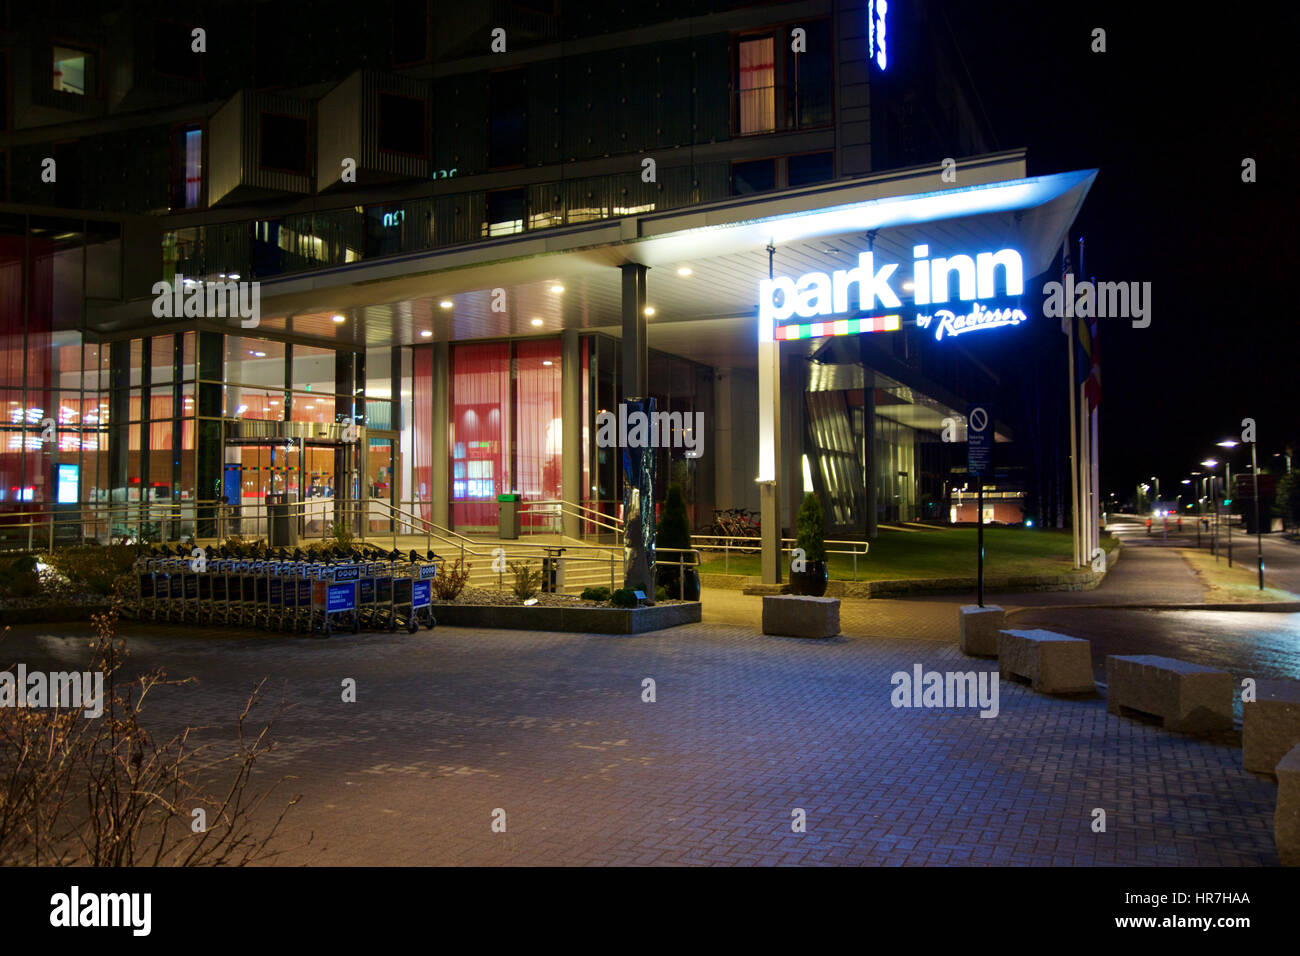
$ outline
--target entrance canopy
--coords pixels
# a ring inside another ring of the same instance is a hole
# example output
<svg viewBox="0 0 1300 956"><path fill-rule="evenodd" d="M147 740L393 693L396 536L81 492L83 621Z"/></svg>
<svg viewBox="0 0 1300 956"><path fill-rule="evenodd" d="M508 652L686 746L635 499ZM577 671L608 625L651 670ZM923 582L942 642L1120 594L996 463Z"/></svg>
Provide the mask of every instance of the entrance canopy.
<svg viewBox="0 0 1300 956"><path fill-rule="evenodd" d="M553 334L563 329L620 333L623 290L619 266L636 263L647 267L648 335L655 349L697 357L706 346L712 365L755 368L759 284L769 273L769 242L774 274L793 277L855 268L862 252L874 251L876 261L902 264L892 287L899 291L918 246L927 246L931 256L975 255L978 251L1019 250L1025 280L1047 270L1096 175L1095 169L1026 178L1023 152L1012 152L960 161L949 170L930 166L808 188L744 197L682 211L652 211L576 226L525 233L415 255L391 257L262 282L262 329L363 345L419 344L428 341Z"/></svg>

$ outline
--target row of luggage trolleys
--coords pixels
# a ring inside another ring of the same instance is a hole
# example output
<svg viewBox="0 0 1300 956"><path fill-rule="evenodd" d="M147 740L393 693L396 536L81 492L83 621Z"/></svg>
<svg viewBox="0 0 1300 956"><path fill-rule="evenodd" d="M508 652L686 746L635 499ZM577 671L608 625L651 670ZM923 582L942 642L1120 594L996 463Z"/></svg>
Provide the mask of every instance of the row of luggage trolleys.
<svg viewBox="0 0 1300 956"><path fill-rule="evenodd" d="M432 583L437 567L435 562L394 560L351 562L320 562L243 559L210 559L200 569L191 558L142 557L136 561L138 596L134 611L141 620L248 627L328 636L335 631L417 631L421 625L431 629L437 624L432 613Z"/></svg>

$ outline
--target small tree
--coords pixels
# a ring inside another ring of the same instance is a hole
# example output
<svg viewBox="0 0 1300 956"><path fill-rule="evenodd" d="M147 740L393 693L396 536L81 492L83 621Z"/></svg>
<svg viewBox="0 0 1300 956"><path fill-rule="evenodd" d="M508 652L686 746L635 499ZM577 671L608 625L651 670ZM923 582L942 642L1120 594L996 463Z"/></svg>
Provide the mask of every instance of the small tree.
<svg viewBox="0 0 1300 956"><path fill-rule="evenodd" d="M1284 526L1289 529L1297 526L1300 522L1300 471L1283 474L1277 481L1273 509L1274 514L1283 518Z"/></svg>
<svg viewBox="0 0 1300 956"><path fill-rule="evenodd" d="M805 558L808 562L825 560L824 534L824 515L819 498L814 493L807 493L804 498L797 515L797 537L796 546L804 551Z"/></svg>
<svg viewBox="0 0 1300 956"><path fill-rule="evenodd" d="M668 489L665 502L660 512L656 533L656 548L687 549L691 548L689 518L682 488L677 484L672 484Z"/></svg>

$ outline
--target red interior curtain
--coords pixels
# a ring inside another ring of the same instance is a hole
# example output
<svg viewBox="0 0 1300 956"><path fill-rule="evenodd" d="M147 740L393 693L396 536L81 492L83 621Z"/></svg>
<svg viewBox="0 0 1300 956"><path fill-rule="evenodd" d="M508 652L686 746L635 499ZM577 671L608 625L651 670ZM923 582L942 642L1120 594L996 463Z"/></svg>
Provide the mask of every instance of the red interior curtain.
<svg viewBox="0 0 1300 956"><path fill-rule="evenodd" d="M525 500L553 500L561 498L563 423L561 403L561 360L559 339L519 341L516 345L516 378L517 400L516 431L516 487ZM549 521L543 512L532 511L523 518L526 523L541 525Z"/></svg>
<svg viewBox="0 0 1300 956"><path fill-rule="evenodd" d="M452 522L457 529L490 531L497 527L497 494L514 490L505 441L510 432L510 375L509 342L454 346L452 353L452 419L450 431L452 474Z"/></svg>
<svg viewBox="0 0 1300 956"><path fill-rule="evenodd" d="M432 445L433 351L431 346L416 346L412 352L413 363L412 456L413 465L411 494L418 502L416 513L425 520L432 521Z"/></svg>

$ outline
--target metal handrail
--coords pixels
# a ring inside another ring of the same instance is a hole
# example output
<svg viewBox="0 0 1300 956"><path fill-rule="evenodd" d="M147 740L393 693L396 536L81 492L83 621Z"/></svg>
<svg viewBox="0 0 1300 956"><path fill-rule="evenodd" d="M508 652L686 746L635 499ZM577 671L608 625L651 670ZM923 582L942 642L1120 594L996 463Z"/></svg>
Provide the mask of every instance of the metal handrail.
<svg viewBox="0 0 1300 956"><path fill-rule="evenodd" d="M562 499L542 499L522 503L525 507L520 509L520 514L543 514L548 516L569 514L581 521L596 525L616 534L622 534L625 530L620 520L613 516L607 515L594 509ZM530 510L535 506L545 506L547 505L559 505L559 512ZM613 523L609 523L605 519L610 519Z"/></svg>
<svg viewBox="0 0 1300 956"><path fill-rule="evenodd" d="M703 534L691 536L692 543L700 550L724 551L724 573L729 573L729 557L731 548L752 553L761 549L763 543L759 537L716 535ZM827 554L847 554L853 556L853 581L857 581L858 567L857 557L868 555L870 543L866 541L840 540L824 540L823 545L848 545L849 549L824 548ZM791 553L794 549L793 544L797 543L798 538L781 538L781 553ZM709 541L723 543L719 544L704 543Z"/></svg>

